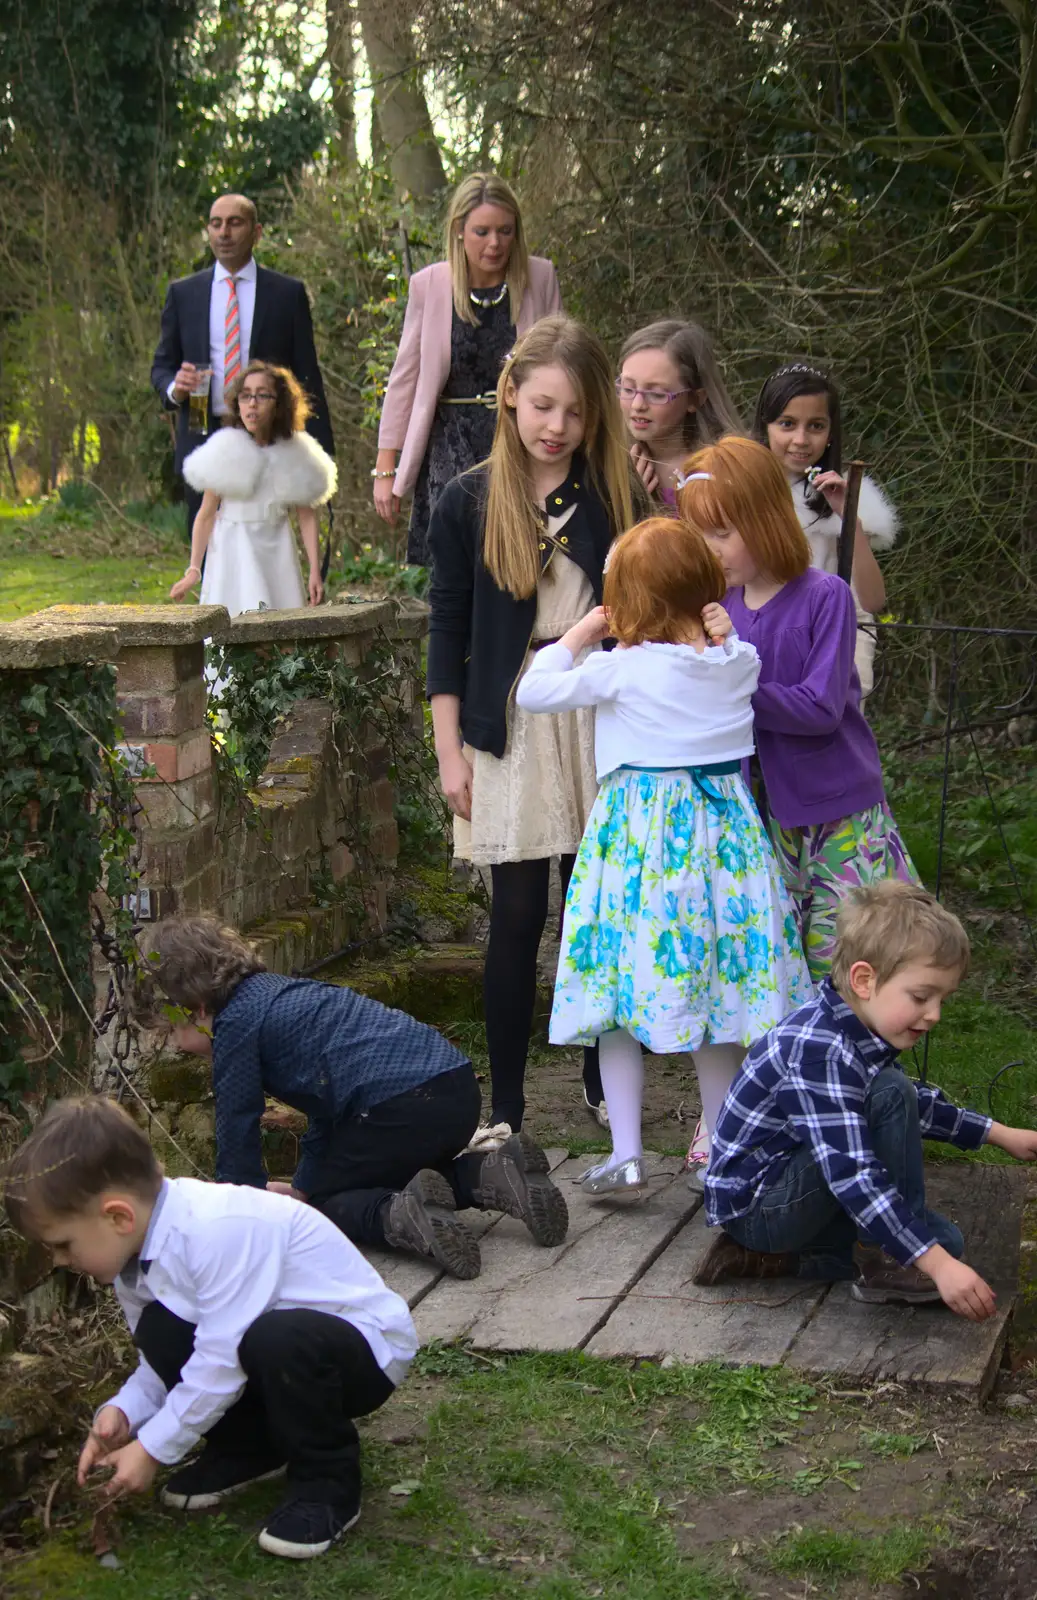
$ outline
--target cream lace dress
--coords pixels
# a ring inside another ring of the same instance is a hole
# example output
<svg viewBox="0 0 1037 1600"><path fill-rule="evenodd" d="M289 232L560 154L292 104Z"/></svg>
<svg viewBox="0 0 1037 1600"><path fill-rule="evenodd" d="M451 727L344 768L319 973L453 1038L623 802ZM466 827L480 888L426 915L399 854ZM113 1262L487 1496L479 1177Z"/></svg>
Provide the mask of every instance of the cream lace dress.
<svg viewBox="0 0 1037 1600"><path fill-rule="evenodd" d="M503 758L465 746L465 753L473 767L472 822L454 817L454 857L480 866L576 854L597 790L594 755L594 713L592 708L560 713L529 713L516 706L513 692L507 709L509 738ZM580 567L556 549L539 583L533 639L557 639L591 610L595 602L591 583ZM549 533L557 535L576 508L569 508L560 518L548 520ZM521 672L526 672L534 656L529 650Z"/></svg>

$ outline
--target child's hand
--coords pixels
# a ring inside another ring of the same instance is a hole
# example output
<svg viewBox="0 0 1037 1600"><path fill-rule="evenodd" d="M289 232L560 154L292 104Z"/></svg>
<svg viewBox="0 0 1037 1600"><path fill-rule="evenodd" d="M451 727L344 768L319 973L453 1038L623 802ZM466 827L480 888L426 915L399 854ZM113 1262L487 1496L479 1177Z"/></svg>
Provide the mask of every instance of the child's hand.
<svg viewBox="0 0 1037 1600"><path fill-rule="evenodd" d="M200 581L201 575L195 567L188 567L185 571L184 576L172 585L169 593L172 600L178 601L185 597Z"/></svg>
<svg viewBox="0 0 1037 1600"><path fill-rule="evenodd" d="M702 610L702 619L703 625L712 643L718 645L723 643L732 630L731 619L723 606L718 603L710 603Z"/></svg>
<svg viewBox="0 0 1037 1600"><path fill-rule="evenodd" d="M268 1180L266 1187L267 1192L284 1195L306 1204L308 1196L294 1187L289 1181L277 1180Z"/></svg>
<svg viewBox="0 0 1037 1600"><path fill-rule="evenodd" d="M80 1455L77 1470L77 1481L81 1487L92 1469L97 1465L106 1463L112 1453L129 1443L131 1431L127 1417L120 1408L113 1405L105 1405L97 1415Z"/></svg>
<svg viewBox="0 0 1037 1600"><path fill-rule="evenodd" d="M659 487L658 473L654 462L646 447L643 443L638 442L633 445L629 452L639 476L645 488L650 495L656 493Z"/></svg>
<svg viewBox="0 0 1037 1600"><path fill-rule="evenodd" d="M939 1259L932 1265L926 1264L923 1268L933 1280L945 1304L957 1314L970 1320L981 1321L993 1316L996 1310L996 1296L985 1280L968 1265L952 1256L940 1247L934 1247L939 1253ZM925 1257L919 1257L915 1264L921 1266Z"/></svg>
<svg viewBox="0 0 1037 1600"><path fill-rule="evenodd" d="M104 1487L104 1493L107 1499L113 1499L128 1493L145 1493L151 1486L158 1470L159 1462L136 1440L109 1454L104 1464L115 1468L113 1475Z"/></svg>
<svg viewBox="0 0 1037 1600"><path fill-rule="evenodd" d="M827 471L818 475L813 482L813 486L823 494L836 515L842 516L845 507L846 491L846 482L838 472L832 471Z"/></svg>
<svg viewBox="0 0 1037 1600"><path fill-rule="evenodd" d="M463 820L471 820L471 808L473 773L472 766L459 745L456 751L439 759L439 775L442 791L452 812Z"/></svg>
<svg viewBox="0 0 1037 1600"><path fill-rule="evenodd" d="M310 570L308 582L308 596L309 604L313 606L319 606L323 600L324 588L319 569L314 568Z"/></svg>
<svg viewBox="0 0 1037 1600"><path fill-rule="evenodd" d="M987 1142L999 1146L1017 1160L1026 1161L1037 1159L1037 1131L1006 1126L995 1122L989 1131Z"/></svg>
<svg viewBox="0 0 1037 1600"><path fill-rule="evenodd" d="M609 636L609 622L604 606L597 606L566 632L560 641L570 652L574 658L584 649L590 645L600 642Z"/></svg>

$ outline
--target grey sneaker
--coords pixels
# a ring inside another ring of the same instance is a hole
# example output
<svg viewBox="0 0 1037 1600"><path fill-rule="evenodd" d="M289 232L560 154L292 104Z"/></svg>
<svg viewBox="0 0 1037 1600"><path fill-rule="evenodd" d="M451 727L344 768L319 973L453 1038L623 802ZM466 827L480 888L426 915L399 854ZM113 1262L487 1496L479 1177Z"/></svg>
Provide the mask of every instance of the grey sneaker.
<svg viewBox="0 0 1037 1600"><path fill-rule="evenodd" d="M564 1241L568 1227L568 1212L564 1197L548 1176L549 1162L542 1148L528 1134L520 1133L510 1137L500 1148L487 1156L481 1166L477 1191L481 1207L500 1211L523 1222L536 1242L543 1246L554 1246Z"/></svg>
<svg viewBox="0 0 1037 1600"><path fill-rule="evenodd" d="M387 1246L434 1260L453 1276L462 1279L473 1279L479 1275L481 1268L480 1246L476 1237L455 1214L456 1202L452 1188L443 1175L432 1169L423 1169L397 1194L392 1197L385 1226L385 1242Z"/></svg>

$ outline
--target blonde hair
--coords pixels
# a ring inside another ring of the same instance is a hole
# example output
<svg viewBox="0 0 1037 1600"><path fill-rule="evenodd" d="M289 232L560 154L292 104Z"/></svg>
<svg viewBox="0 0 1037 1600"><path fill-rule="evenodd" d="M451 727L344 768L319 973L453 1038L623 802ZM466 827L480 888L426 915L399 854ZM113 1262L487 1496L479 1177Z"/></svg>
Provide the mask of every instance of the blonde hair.
<svg viewBox="0 0 1037 1600"><path fill-rule="evenodd" d="M203 1009L212 1017L224 1006L240 983L249 976L266 970L265 965L242 936L213 917L183 918L163 920L157 928L153 946L156 959L152 969L156 983L172 1003L192 1012Z"/></svg>
<svg viewBox="0 0 1037 1600"><path fill-rule="evenodd" d="M537 367L562 366L576 390L584 427L582 447L589 482L602 500L615 534L632 521L630 463L609 360L601 343L587 328L562 314L541 318L519 341L504 366L497 387L497 420L489 461L489 482L483 543L483 561L497 586L521 600L534 595L540 575L543 528L532 497L527 453L519 435L514 405L506 403L510 386L517 391Z"/></svg>
<svg viewBox="0 0 1037 1600"><path fill-rule="evenodd" d="M879 987L911 962L922 962L940 969L957 971L962 978L967 974L970 958L969 940L960 921L923 887L895 880L888 880L854 890L840 908L836 920L837 937L831 968L831 980L842 995L848 990L850 969L857 962L865 962L873 968Z"/></svg>
<svg viewBox="0 0 1037 1600"><path fill-rule="evenodd" d="M696 323L666 318L633 333L625 342L620 353L619 367L620 375L626 361L635 354L648 350L662 350L678 370L682 387L692 391L705 390L705 399L702 404L686 414L683 424L683 442L688 449L696 449L715 442L723 435L744 433L743 424L731 399L717 364L711 342L705 331Z"/></svg>
<svg viewBox="0 0 1037 1600"><path fill-rule="evenodd" d="M625 532L611 549L604 581L604 598L612 636L628 647L648 641L680 643L690 621L701 624L701 612L708 603L722 601L727 587L720 564L702 536L693 533L672 517L651 517Z"/></svg>
<svg viewBox="0 0 1037 1600"><path fill-rule="evenodd" d="M476 326L479 320L469 296L470 285L468 262L463 239L464 226L470 213L480 205L495 205L512 213L515 221L515 233L508 260L506 277L512 322L516 324L528 281L528 253L518 199L506 181L497 174L477 172L463 179L452 195L445 222L444 237L445 258L450 263L454 308L459 318Z"/></svg>
<svg viewBox="0 0 1037 1600"><path fill-rule="evenodd" d="M810 548L795 511L788 480L776 456L764 446L741 436L726 436L716 444L700 450L685 463L684 474L700 474L678 491L677 500L680 518L699 534L722 527L736 530L759 569L782 583L804 574L810 565Z"/></svg>

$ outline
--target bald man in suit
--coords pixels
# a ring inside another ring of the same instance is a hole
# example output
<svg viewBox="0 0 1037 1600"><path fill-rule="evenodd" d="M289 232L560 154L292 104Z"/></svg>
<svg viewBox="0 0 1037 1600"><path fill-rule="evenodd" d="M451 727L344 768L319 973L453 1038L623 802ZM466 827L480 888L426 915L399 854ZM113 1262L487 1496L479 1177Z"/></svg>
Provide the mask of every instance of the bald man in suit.
<svg viewBox="0 0 1037 1600"><path fill-rule="evenodd" d="M326 397L315 348L309 302L302 281L257 265L252 253L263 232L254 204L245 195L222 195L211 206L207 227L215 264L169 285L150 379L166 408L176 412L176 471L181 476L185 457L219 426L226 411L225 387L253 359L262 359L291 370L304 389L313 409L307 428L330 455L335 451ZM200 369L212 368L206 433L191 431L188 399ZM202 497L185 485L189 534Z"/></svg>

